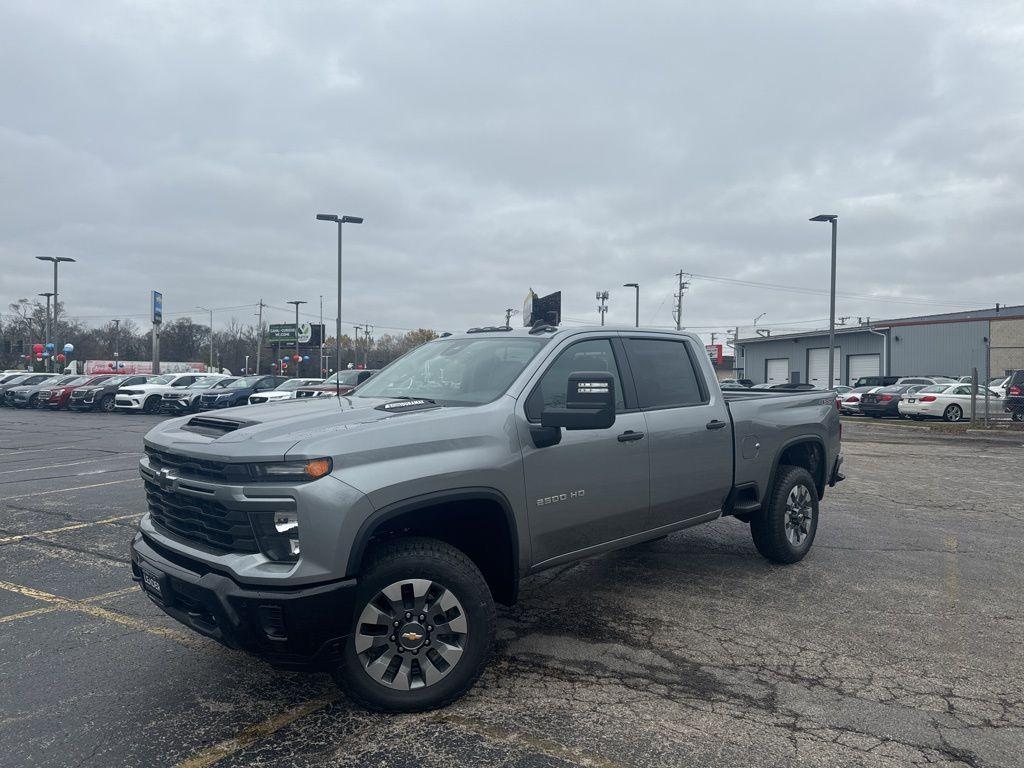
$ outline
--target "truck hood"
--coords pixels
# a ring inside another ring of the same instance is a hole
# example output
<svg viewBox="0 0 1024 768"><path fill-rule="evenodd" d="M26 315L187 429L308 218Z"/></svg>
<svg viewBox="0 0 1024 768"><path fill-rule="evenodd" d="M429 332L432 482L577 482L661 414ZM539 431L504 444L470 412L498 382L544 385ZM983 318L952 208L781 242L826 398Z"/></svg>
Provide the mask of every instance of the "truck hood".
<svg viewBox="0 0 1024 768"><path fill-rule="evenodd" d="M383 398L342 398L294 399L232 408L169 420L152 429L144 438L145 445L155 448L223 461L268 461L338 454L353 450L361 434L379 422L398 420L408 425L443 416L444 411L459 410L426 405L406 407L405 401Z"/></svg>

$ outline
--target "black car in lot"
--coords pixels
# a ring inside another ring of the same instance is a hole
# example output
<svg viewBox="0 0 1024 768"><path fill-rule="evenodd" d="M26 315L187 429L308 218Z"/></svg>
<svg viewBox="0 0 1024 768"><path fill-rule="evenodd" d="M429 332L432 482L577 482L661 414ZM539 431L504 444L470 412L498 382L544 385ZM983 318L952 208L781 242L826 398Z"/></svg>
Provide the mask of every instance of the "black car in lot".
<svg viewBox="0 0 1024 768"><path fill-rule="evenodd" d="M289 379L287 377L267 375L242 377L223 387L199 395L195 401L198 405L198 410L202 411L246 405L249 397L252 393L272 390Z"/></svg>
<svg viewBox="0 0 1024 768"><path fill-rule="evenodd" d="M1024 370L1016 370L1009 378L1006 385L1006 396L1004 402L1005 410L1010 413L1013 421L1021 422L1024 421Z"/></svg>
<svg viewBox="0 0 1024 768"><path fill-rule="evenodd" d="M147 375L120 375L111 377L91 386L79 387L72 391L68 400L68 409L78 411L93 411L97 410L109 413L115 411L115 396L117 389L123 386L133 386L146 383L153 376Z"/></svg>
<svg viewBox="0 0 1024 768"><path fill-rule="evenodd" d="M887 386L872 392L866 392L861 395L859 409L862 414L876 418L890 417L903 418L897 406L904 396L912 394L922 389L928 385L918 384L903 384L905 385Z"/></svg>

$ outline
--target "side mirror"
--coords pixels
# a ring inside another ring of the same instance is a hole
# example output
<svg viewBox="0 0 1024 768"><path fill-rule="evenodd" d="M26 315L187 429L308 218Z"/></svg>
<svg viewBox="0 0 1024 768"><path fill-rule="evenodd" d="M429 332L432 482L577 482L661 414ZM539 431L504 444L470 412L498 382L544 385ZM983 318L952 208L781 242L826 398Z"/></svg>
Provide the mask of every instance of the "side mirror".
<svg viewBox="0 0 1024 768"><path fill-rule="evenodd" d="M616 400L614 376L607 372L573 372L568 378L565 407L545 407L541 415L541 426L546 427L557 427L573 430L606 429L615 424L615 404Z"/></svg>

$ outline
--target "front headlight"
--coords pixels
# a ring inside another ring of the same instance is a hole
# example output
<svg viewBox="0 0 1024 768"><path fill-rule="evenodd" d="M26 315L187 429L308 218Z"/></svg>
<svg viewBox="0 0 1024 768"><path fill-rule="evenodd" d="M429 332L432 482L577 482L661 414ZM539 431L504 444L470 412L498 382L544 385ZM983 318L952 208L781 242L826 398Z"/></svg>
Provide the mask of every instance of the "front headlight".
<svg viewBox="0 0 1024 768"><path fill-rule="evenodd" d="M249 465L250 473L254 479L268 481L287 481L304 482L318 479L330 473L333 468L332 459L327 457L307 460L276 462L262 462Z"/></svg>

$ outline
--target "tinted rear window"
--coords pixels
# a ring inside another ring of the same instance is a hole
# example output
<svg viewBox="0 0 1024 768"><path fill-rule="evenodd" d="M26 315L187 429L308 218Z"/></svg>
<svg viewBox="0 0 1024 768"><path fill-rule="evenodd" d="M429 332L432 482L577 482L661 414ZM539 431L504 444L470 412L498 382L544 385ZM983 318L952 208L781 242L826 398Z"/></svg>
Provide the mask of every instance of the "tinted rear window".
<svg viewBox="0 0 1024 768"><path fill-rule="evenodd" d="M685 342L654 339L626 339L626 344L640 408L682 407L707 402L701 379L695 368Z"/></svg>

